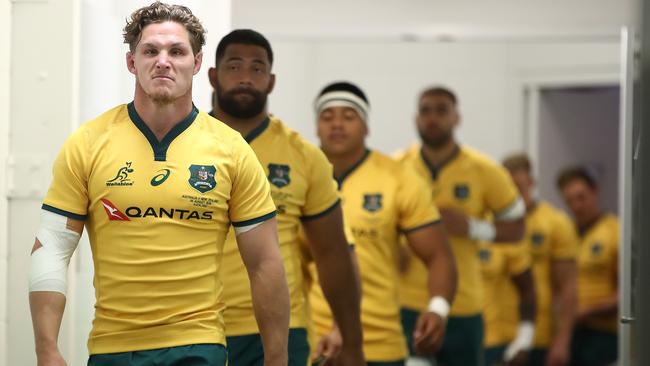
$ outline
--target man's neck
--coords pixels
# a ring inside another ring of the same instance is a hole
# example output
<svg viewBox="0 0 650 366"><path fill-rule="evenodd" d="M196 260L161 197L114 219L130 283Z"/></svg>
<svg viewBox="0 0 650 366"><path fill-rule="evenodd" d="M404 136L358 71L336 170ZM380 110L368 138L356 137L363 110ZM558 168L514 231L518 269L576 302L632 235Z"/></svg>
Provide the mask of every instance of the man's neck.
<svg viewBox="0 0 650 366"><path fill-rule="evenodd" d="M341 178L343 174L347 173L349 170L363 158L367 150L363 145L359 147L348 153L342 154L327 154L328 160L332 163L334 171L334 175L337 180Z"/></svg>
<svg viewBox="0 0 650 366"><path fill-rule="evenodd" d="M172 128L185 119L191 113L193 106L190 92L169 104L162 106L155 103L147 96L143 92L139 92L136 88L136 93L134 99L134 105L137 112L143 121L156 137L158 141L162 140Z"/></svg>
<svg viewBox="0 0 650 366"><path fill-rule="evenodd" d="M238 131L242 136L246 137L250 132L254 130L261 125L268 115L266 106L262 112L255 116L250 118L238 118L228 114L224 111L215 103L213 105L213 113L215 118L223 122L232 128Z"/></svg>
<svg viewBox="0 0 650 366"><path fill-rule="evenodd" d="M429 146L425 144L422 145L423 154L432 165L437 167L450 159L455 152L457 148L457 144L454 139L450 139L445 145L438 147L434 148Z"/></svg>
<svg viewBox="0 0 650 366"><path fill-rule="evenodd" d="M582 222L577 222L579 230L583 234L596 224L602 216L604 214L599 210L587 219Z"/></svg>

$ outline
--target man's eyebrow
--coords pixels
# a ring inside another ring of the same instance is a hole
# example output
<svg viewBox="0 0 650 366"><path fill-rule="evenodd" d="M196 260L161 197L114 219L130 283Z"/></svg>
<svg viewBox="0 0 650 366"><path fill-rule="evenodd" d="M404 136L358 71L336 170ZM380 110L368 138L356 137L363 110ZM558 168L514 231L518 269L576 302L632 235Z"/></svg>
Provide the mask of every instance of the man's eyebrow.
<svg viewBox="0 0 650 366"><path fill-rule="evenodd" d="M153 42L146 42L141 44L144 47L152 47L156 48L162 46L162 44ZM182 42L171 43L170 47L180 47L184 48L188 47L188 45Z"/></svg>

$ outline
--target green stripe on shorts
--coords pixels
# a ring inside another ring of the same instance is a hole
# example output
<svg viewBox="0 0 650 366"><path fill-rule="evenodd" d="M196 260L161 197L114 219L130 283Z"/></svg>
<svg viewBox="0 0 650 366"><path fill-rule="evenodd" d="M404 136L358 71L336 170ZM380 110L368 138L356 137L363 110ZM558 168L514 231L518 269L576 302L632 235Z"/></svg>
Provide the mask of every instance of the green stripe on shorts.
<svg viewBox="0 0 650 366"><path fill-rule="evenodd" d="M180 365L187 366L225 366L227 357L225 346L218 344L196 344L190 345L149 350L90 355L87 365L90 366L176 366Z"/></svg>
<svg viewBox="0 0 650 366"><path fill-rule="evenodd" d="M250 335L233 336L227 337L228 359L229 365L234 366L264 366L264 353L260 334L248 334ZM307 335L306 329L302 328L289 329L288 349L289 357L288 366L307 366L308 364L310 350Z"/></svg>

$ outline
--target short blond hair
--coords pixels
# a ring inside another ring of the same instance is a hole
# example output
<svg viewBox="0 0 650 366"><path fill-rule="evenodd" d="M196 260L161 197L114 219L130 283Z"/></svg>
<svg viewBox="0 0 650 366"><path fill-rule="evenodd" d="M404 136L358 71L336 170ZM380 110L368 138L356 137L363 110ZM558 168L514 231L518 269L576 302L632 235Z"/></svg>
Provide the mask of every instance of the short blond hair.
<svg viewBox="0 0 650 366"><path fill-rule="evenodd" d="M142 31L147 25L169 21L175 22L183 25L190 35L190 41L194 55L201 51L203 45L205 45L205 30L197 17L192 14L191 10L187 7L179 5L171 5L156 1L150 5L136 10L132 13L123 30L124 43L128 44L132 53L141 39Z"/></svg>
<svg viewBox="0 0 650 366"><path fill-rule="evenodd" d="M516 153L518 154L513 154L506 157L503 161L503 166L511 172L522 170L529 174L531 173L531 165L530 160L525 153Z"/></svg>

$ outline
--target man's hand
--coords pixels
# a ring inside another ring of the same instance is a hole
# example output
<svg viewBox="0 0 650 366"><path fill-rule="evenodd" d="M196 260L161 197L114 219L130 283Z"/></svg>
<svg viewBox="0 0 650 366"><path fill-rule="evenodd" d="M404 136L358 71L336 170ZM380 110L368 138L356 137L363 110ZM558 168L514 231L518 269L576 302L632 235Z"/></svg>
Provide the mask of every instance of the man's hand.
<svg viewBox="0 0 650 366"><path fill-rule="evenodd" d="M344 343L340 353L335 359L333 363L324 363L323 366L331 366L329 365L338 366L362 366L366 365L365 359L362 348L361 344L354 346L347 346Z"/></svg>
<svg viewBox="0 0 650 366"><path fill-rule="evenodd" d="M527 351L522 350L517 353L511 360L504 363L508 366L523 366L527 365L529 356L529 352Z"/></svg>
<svg viewBox="0 0 650 366"><path fill-rule="evenodd" d="M65 366L67 365L64 359L60 353L58 349L53 349L55 350L37 352L37 366Z"/></svg>
<svg viewBox="0 0 650 366"><path fill-rule="evenodd" d="M467 237L469 234L469 223L467 215L456 209L448 208L439 208L440 213L445 227L448 233L455 236L463 237Z"/></svg>
<svg viewBox="0 0 650 366"><path fill-rule="evenodd" d="M313 359L323 359L323 364L327 364L328 360L331 362L338 356L341 350L342 343L342 338L339 330L335 327L330 333L322 337L317 346L315 350Z"/></svg>
<svg viewBox="0 0 650 366"><path fill-rule="evenodd" d="M546 366L566 366L569 361L569 345L565 342L561 342L555 341L550 348L547 354Z"/></svg>
<svg viewBox="0 0 650 366"><path fill-rule="evenodd" d="M413 335L414 339L414 348L417 353L423 355L430 355L438 351L440 348L444 339L445 331L445 320L438 314L431 312L426 312L421 314L416 323L415 331Z"/></svg>

